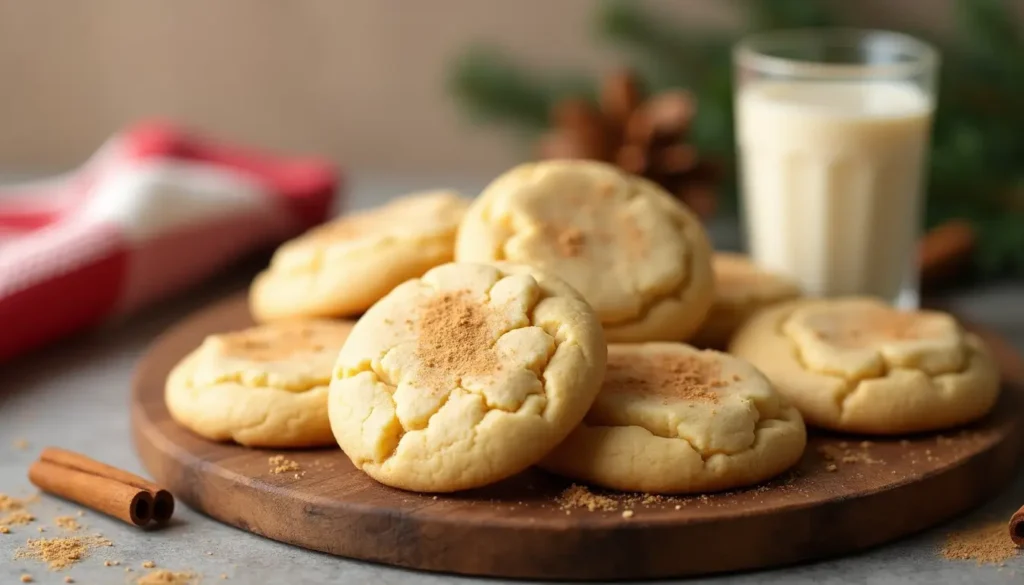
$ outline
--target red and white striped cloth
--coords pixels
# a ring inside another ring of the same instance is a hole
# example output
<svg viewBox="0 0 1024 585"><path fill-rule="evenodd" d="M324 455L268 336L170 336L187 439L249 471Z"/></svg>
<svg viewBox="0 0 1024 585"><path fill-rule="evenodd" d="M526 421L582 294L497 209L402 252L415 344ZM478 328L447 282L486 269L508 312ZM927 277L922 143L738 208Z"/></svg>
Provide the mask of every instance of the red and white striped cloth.
<svg viewBox="0 0 1024 585"><path fill-rule="evenodd" d="M67 176L0 188L0 362L6 359L194 284L245 253L283 241L326 219L338 187L338 177L329 162L311 159L282 158L217 144L188 135L170 125L148 122L113 137L84 165Z"/></svg>

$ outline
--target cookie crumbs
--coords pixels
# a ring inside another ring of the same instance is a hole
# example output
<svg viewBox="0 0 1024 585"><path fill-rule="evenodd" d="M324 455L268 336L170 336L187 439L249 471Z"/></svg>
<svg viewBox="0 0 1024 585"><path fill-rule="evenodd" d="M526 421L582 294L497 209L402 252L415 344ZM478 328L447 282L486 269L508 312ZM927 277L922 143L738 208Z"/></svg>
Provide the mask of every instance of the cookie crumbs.
<svg viewBox="0 0 1024 585"><path fill-rule="evenodd" d="M45 532L45 528L43 526L40 526L36 528L39 533L43 533Z"/></svg>
<svg viewBox="0 0 1024 585"><path fill-rule="evenodd" d="M624 510L622 513L622 517L625 519L629 519L633 517L634 515L634 511L632 510Z"/></svg>
<svg viewBox="0 0 1024 585"><path fill-rule="evenodd" d="M65 583L70 584L75 582L73 578L69 576L65 576L63 580L64 582Z"/></svg>
<svg viewBox="0 0 1024 585"><path fill-rule="evenodd" d="M682 506L678 504L674 506L675 511L676 510L680 510L682 507Z"/></svg>
<svg viewBox="0 0 1024 585"><path fill-rule="evenodd" d="M117 566L120 565L120 561L114 560L108 560L104 561L104 566L107 567Z"/></svg>
<svg viewBox="0 0 1024 585"><path fill-rule="evenodd" d="M841 449L847 449L849 446L847 442L843 441L842 441L838 443L838 447Z"/></svg>
<svg viewBox="0 0 1024 585"><path fill-rule="evenodd" d="M838 468L834 463L830 463L826 465L825 470L828 472L836 472Z"/></svg>
<svg viewBox="0 0 1024 585"><path fill-rule="evenodd" d="M54 520L55 525L59 528L66 531L73 532L78 531L81 527L77 520L71 516L58 516Z"/></svg>
<svg viewBox="0 0 1024 585"><path fill-rule="evenodd" d="M905 448L910 446L911 444L912 443L908 440L904 439L899 442L900 446Z"/></svg>
<svg viewBox="0 0 1024 585"><path fill-rule="evenodd" d="M198 576L190 572L177 572L161 569L149 573L140 577L135 583L137 585L195 585L198 581Z"/></svg>
<svg viewBox="0 0 1024 585"><path fill-rule="evenodd" d="M605 511L612 511L618 508L618 504L613 498L593 493L587 487L576 484L572 484L560 493L556 499L560 509L568 511L574 508L586 508L590 513L598 510Z"/></svg>
<svg viewBox="0 0 1024 585"><path fill-rule="evenodd" d="M222 574L218 577L222 580L226 580L228 579L228 575L226 574Z"/></svg>
<svg viewBox="0 0 1024 585"><path fill-rule="evenodd" d="M84 511L79 510L77 513L77 516L80 517L84 517L85 515Z"/></svg>
<svg viewBox="0 0 1024 585"><path fill-rule="evenodd" d="M1001 563L1017 555L1017 548L1007 536L1005 522L997 521L959 531L953 532L947 535L947 539L941 550L941 556L947 560L975 561L977 565Z"/></svg>
<svg viewBox="0 0 1024 585"><path fill-rule="evenodd" d="M22 574L20 577L20 581L23 583L29 583L33 582L33 578L31 575L27 574Z"/></svg>
<svg viewBox="0 0 1024 585"><path fill-rule="evenodd" d="M142 561L141 566L144 568L151 569L156 567L156 566L155 562L146 560L148 561Z"/></svg>
<svg viewBox="0 0 1024 585"><path fill-rule="evenodd" d="M27 440L23 439L18 439L13 442L13 448L17 450L21 450L22 451L27 449L31 445Z"/></svg>
<svg viewBox="0 0 1024 585"><path fill-rule="evenodd" d="M0 534L8 534L10 533L10 529L6 526L4 526L0 525Z"/></svg>
<svg viewBox="0 0 1024 585"><path fill-rule="evenodd" d="M108 547L114 545L111 541L98 535L90 537L78 537L29 539L26 546L17 550L15 554L15 559L31 559L47 563L51 570L60 570L71 566L86 557L91 550L100 547Z"/></svg>
<svg viewBox="0 0 1024 585"><path fill-rule="evenodd" d="M270 473L274 474L278 474L290 472L297 472L301 470L299 464L295 461L286 459L284 455L276 455L268 458L268 463L270 467Z"/></svg>

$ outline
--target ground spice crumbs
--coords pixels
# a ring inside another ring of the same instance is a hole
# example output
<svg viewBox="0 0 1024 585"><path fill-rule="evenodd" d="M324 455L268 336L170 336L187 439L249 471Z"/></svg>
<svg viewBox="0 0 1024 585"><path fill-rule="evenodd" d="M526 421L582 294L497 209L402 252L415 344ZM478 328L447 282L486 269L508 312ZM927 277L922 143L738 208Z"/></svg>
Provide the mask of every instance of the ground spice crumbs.
<svg viewBox="0 0 1024 585"><path fill-rule="evenodd" d="M884 464L884 461L871 457L867 450L872 444L866 441L861 443L859 450L850 448L846 442L841 442L836 445L822 445L817 448L817 451L822 458L831 465L835 462L840 462L846 464ZM828 464L825 469L828 470Z"/></svg>
<svg viewBox="0 0 1024 585"><path fill-rule="evenodd" d="M34 516L25 510L26 505L35 501L37 496L21 499L8 496L4 494L0 494L0 512L6 512L6 514L0 514L0 528L6 528L17 525L25 525L35 520ZM8 533L8 530L3 533Z"/></svg>
<svg viewBox="0 0 1024 585"><path fill-rule="evenodd" d="M979 565L986 564L1000 564L1017 554L1017 549L1008 536L1005 522L997 521L955 532L948 534L946 541L941 550L941 555L944 559L951 560L974 561Z"/></svg>
<svg viewBox="0 0 1024 585"><path fill-rule="evenodd" d="M150 568L155 568L156 566L155 562L151 561L143 561L141 565L143 568L152 569Z"/></svg>
<svg viewBox="0 0 1024 585"><path fill-rule="evenodd" d="M556 500L560 509L568 511L575 508L585 508L591 512L599 510L606 511L611 511L618 508L618 503L610 497L595 494L584 486L573 484L560 493Z"/></svg>
<svg viewBox="0 0 1024 585"><path fill-rule="evenodd" d="M85 537L53 538L28 539L26 546L17 550L15 554L15 559L31 559L47 563L51 570L58 570L70 567L87 556L90 550L100 547L108 547L113 545L111 541L99 536Z"/></svg>
<svg viewBox="0 0 1024 585"><path fill-rule="evenodd" d="M299 465L296 461L286 459L284 455L276 455L268 458L269 471L273 474L277 474L302 471Z"/></svg>
<svg viewBox="0 0 1024 585"><path fill-rule="evenodd" d="M177 572L161 569L149 573L138 578L135 582L136 585L194 585L198 583L198 576L190 572Z"/></svg>
<svg viewBox="0 0 1024 585"><path fill-rule="evenodd" d="M71 516L61 516L55 518L54 521L55 525L59 528L71 532L78 531L81 527L77 520Z"/></svg>

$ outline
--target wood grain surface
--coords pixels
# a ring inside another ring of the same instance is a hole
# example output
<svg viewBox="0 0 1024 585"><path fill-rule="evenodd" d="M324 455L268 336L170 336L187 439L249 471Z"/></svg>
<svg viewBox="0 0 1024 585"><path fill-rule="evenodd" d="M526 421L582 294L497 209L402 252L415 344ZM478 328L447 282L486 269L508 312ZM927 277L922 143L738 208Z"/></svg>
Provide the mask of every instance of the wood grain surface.
<svg viewBox="0 0 1024 585"><path fill-rule="evenodd" d="M174 424L163 402L164 379L173 365L208 334L245 327L251 323L243 294L200 311L156 341L140 363L132 386L133 433L137 450L150 473L188 505L220 521L269 538L331 554L423 570L506 577L587 580L681 576L770 567L849 553L889 541L939 523L991 498L1013 477L1022 448L1020 421L1024 370L1009 344L984 331L1007 376L1004 393L992 415L977 424L955 431L882 440L814 433L798 468L762 486L703 496L656 499L635 495L613 495L615 510L564 509L557 498L569 483L535 469L487 488L446 496L418 495L381 486L354 468L340 450L267 451L209 442ZM300 469L276 474L269 459L277 454L297 463Z"/></svg>

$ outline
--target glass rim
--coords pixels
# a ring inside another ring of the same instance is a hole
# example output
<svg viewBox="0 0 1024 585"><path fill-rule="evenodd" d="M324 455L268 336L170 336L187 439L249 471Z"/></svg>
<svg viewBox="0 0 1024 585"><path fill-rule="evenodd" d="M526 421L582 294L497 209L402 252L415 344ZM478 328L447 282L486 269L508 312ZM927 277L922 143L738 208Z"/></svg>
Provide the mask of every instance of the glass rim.
<svg viewBox="0 0 1024 585"><path fill-rule="evenodd" d="M843 27L777 29L750 34L742 38L734 45L733 52L734 63L765 73L781 75L794 75L812 73L821 77L838 76L849 78L896 77L908 77L936 67L939 60L938 52L932 45L909 34L881 29L867 29ZM905 47L915 59L899 63L832 63L771 55L758 45L787 39L802 41L818 41L822 46L853 47L865 42L887 40L894 47Z"/></svg>

